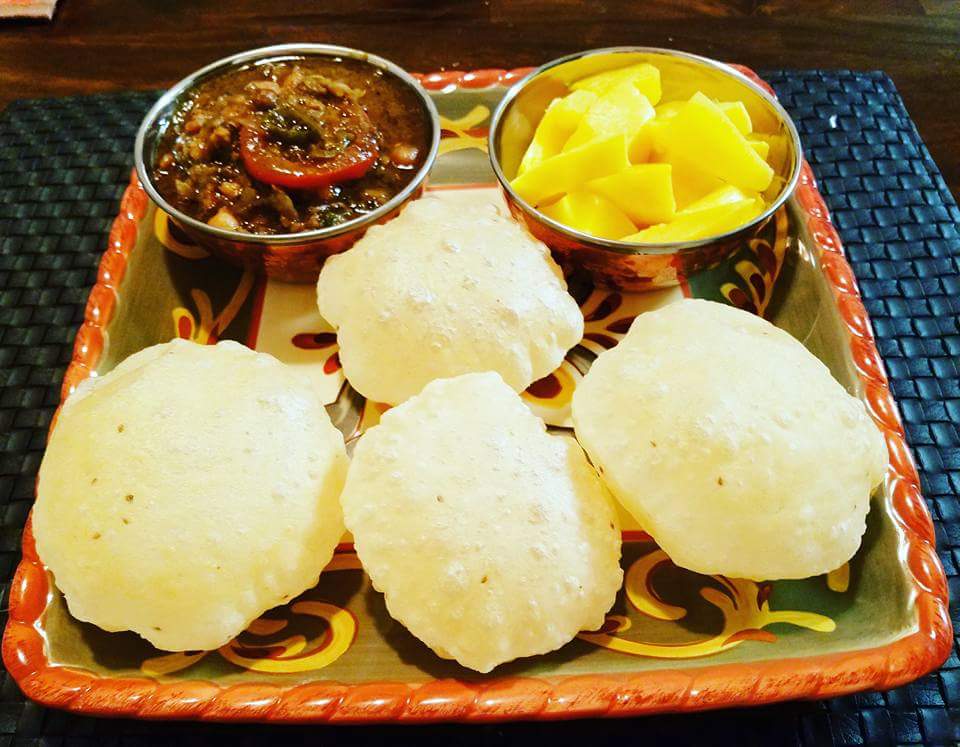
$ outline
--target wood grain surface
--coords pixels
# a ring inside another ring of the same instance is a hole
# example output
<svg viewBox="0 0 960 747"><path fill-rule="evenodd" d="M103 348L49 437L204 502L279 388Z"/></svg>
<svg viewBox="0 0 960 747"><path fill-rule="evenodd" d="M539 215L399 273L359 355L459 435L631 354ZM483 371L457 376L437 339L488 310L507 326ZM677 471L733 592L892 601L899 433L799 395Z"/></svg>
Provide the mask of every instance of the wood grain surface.
<svg viewBox="0 0 960 747"><path fill-rule="evenodd" d="M534 65L580 49L621 44L642 44L677 48L758 68L822 68L881 69L891 76L955 196L960 188L960 0L803 0L729 0L677 3L652 0L464 0L449 2L402 0L326 0L319 2L286 2L278 0L61 0L53 21L0 21L0 108L12 99L165 87L200 66L230 53L270 43L304 41L337 43L373 51L415 71Z"/></svg>

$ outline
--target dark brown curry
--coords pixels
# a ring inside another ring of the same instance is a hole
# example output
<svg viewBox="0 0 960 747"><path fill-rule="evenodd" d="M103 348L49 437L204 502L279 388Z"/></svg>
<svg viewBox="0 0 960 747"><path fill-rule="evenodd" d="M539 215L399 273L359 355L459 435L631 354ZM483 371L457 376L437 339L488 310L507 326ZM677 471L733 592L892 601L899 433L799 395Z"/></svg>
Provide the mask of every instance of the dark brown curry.
<svg viewBox="0 0 960 747"><path fill-rule="evenodd" d="M294 233L337 225L377 209L409 185L427 156L431 136L429 116L419 97L403 81L366 62L352 59L307 58L293 61L268 62L225 73L200 83L175 112L158 146L152 177L159 192L169 203L187 215L220 228L261 234Z"/></svg>

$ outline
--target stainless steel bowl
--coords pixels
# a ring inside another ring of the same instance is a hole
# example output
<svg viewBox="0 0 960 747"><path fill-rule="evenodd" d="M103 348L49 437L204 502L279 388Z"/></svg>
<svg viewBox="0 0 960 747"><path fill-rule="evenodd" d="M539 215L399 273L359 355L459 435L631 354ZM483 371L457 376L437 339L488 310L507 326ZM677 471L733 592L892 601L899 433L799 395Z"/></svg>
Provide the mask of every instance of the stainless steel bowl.
<svg viewBox="0 0 960 747"><path fill-rule="evenodd" d="M421 194L438 152L441 130L438 113L429 95L413 77L394 63L372 54L345 47L323 44L283 44L250 50L217 61L184 78L165 93L148 112L140 126L135 143L135 163L138 176L148 195L190 238L227 260L256 270L278 279L295 282L314 282L326 257L347 249L372 225L386 221L398 214L404 205ZM429 150L421 167L403 190L375 211L338 225L316 230L295 233L263 235L214 227L187 215L169 204L156 189L151 176L157 146L170 123L171 117L190 90L203 81L227 71L269 61L295 60L310 57L348 58L362 60L389 73L418 94L431 129Z"/></svg>
<svg viewBox="0 0 960 747"><path fill-rule="evenodd" d="M725 64L699 56L673 50L643 47L617 47L586 51L557 59L536 69L508 91L493 114L489 132L489 156L513 216L550 247L567 274L586 272L595 283L630 291L641 291L683 283L690 275L718 263L756 235L792 194L800 177L802 157L799 135L790 117L774 97L746 75ZM593 74L647 61L661 70L665 99L688 98L696 89L722 100L743 100L754 119L763 119L768 128L786 136L788 152L777 175L783 182L779 193L762 214L746 225L724 234L693 241L653 244L640 244L600 238L572 229L546 216L517 195L509 185L549 101L568 92L570 83Z"/></svg>

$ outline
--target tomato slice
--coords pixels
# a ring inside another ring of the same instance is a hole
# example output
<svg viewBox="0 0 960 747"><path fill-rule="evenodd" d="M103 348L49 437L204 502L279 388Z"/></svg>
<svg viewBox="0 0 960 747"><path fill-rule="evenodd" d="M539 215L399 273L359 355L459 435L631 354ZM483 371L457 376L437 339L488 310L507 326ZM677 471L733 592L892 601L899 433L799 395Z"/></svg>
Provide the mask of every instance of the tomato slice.
<svg viewBox="0 0 960 747"><path fill-rule="evenodd" d="M254 126L243 125L239 134L242 160L248 173L257 180L282 187L297 189L318 188L362 178L374 164L379 150L372 133L364 133L342 151L331 158L313 163L292 161L267 147L263 132Z"/></svg>

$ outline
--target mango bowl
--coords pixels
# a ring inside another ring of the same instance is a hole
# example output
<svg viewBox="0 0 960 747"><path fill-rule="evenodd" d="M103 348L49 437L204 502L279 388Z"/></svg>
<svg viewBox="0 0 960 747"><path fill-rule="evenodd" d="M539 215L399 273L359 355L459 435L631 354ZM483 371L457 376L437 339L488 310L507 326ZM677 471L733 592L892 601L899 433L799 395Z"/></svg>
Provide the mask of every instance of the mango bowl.
<svg viewBox="0 0 960 747"><path fill-rule="evenodd" d="M734 68L713 60L673 50L639 47L619 47L588 51L560 58L535 70L509 90L493 114L489 134L489 157L512 215L550 248L567 276L587 277L595 284L632 292L644 291L684 284L692 275L715 266L757 237L778 211L783 211L798 182L803 158L798 133L788 114L771 93ZM743 102L753 128L775 143L767 156L774 176L763 196L763 209L741 224L694 240L652 242L606 238L570 227L520 195L511 183L519 175L520 165L550 102L571 92L571 85L602 73L634 67L645 62L659 69L663 101L686 101L699 91L714 101Z"/></svg>

